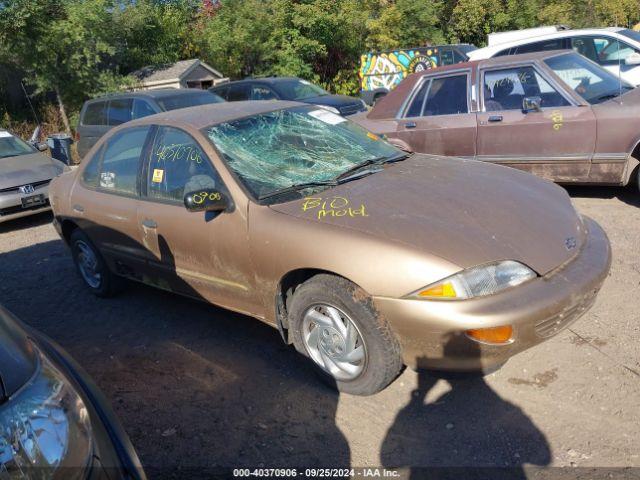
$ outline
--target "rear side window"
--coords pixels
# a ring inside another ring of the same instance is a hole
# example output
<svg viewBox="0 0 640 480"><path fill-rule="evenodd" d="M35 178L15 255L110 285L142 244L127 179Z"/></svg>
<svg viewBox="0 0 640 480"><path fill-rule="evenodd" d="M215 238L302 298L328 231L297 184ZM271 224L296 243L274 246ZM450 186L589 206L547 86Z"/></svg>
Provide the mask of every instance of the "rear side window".
<svg viewBox="0 0 640 480"><path fill-rule="evenodd" d="M513 49L513 54L519 54L535 52L566 49L564 37L559 39L552 39L528 44L519 46Z"/></svg>
<svg viewBox="0 0 640 480"><path fill-rule="evenodd" d="M147 196L151 198L179 203L183 202L185 194L206 188L221 189L222 183L217 173L202 149L193 137L181 130L169 127L160 127L154 142L148 170L147 185Z"/></svg>
<svg viewBox="0 0 640 480"><path fill-rule="evenodd" d="M94 126L107 124L106 111L106 102L102 101L97 101L99 102L94 102L87 105L82 121L82 125L89 125Z"/></svg>
<svg viewBox="0 0 640 480"><path fill-rule="evenodd" d="M227 96L228 101L241 101L248 100L250 95L250 84L234 84L236 85L231 85L228 94L228 98Z"/></svg>
<svg viewBox="0 0 640 480"><path fill-rule="evenodd" d="M121 132L109 140L105 148L99 172L99 188L116 193L128 195L137 195L137 183L140 158L150 127L138 127Z"/></svg>
<svg viewBox="0 0 640 480"><path fill-rule="evenodd" d="M108 115L108 124L111 126L116 126L132 120L132 99L114 99L109 102Z"/></svg>
<svg viewBox="0 0 640 480"><path fill-rule="evenodd" d="M142 118L147 116L154 115L156 112L146 100L138 99L134 99L133 104L133 119Z"/></svg>
<svg viewBox="0 0 640 480"><path fill-rule="evenodd" d="M105 146L104 148L104 144L95 155L88 160L88 163L83 172L82 177L83 182L88 186L96 188L98 185L99 174L100 168L100 163Z"/></svg>
<svg viewBox="0 0 640 480"><path fill-rule="evenodd" d="M431 79L423 87L412 103L408 112L407 116L430 116L460 114L468 113L467 94L467 74Z"/></svg>

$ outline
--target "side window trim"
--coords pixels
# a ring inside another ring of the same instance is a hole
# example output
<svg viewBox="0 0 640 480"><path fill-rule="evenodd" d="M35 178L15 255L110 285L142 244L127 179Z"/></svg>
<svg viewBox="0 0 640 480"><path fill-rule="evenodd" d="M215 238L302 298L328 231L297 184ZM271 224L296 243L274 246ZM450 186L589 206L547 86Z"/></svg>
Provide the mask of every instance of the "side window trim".
<svg viewBox="0 0 640 480"><path fill-rule="evenodd" d="M402 113L396 119L417 118L423 117L424 110L431 88L433 81L445 78L465 75L466 79L466 92L467 114L471 113L475 113L471 107L470 95L471 85L471 70L467 68L468 69L454 70L440 74L428 74L423 76L420 82L418 82L414 90L400 110ZM407 117L408 111L414 99L426 82L430 83L427 91L423 99L420 111L421 115L417 117ZM437 115L439 117L446 116L448 115Z"/></svg>
<svg viewBox="0 0 640 480"><path fill-rule="evenodd" d="M560 107L543 107L543 109L554 108L565 108L578 106L572 97L568 95L565 88L544 72L534 63L524 63L522 64L517 64L496 68L484 67L479 70L478 79L478 90L480 98L478 112L482 113L486 113L485 102L484 81L485 73L527 67L531 67L535 72L561 95L569 104L568 106Z"/></svg>
<svg viewBox="0 0 640 480"><path fill-rule="evenodd" d="M143 201L176 206L183 206L183 202L179 200L174 200L162 198L152 197L148 195L148 183L150 166L152 159L152 155L156 140L160 134L163 128L171 129L179 131L191 138L196 145L201 149L206 161L217 176L221 186L220 190L227 191L228 190L217 169L209 157L200 143L187 131L179 127L167 125L152 125L153 130L148 137L142 155L143 160L142 164L140 180L140 199Z"/></svg>

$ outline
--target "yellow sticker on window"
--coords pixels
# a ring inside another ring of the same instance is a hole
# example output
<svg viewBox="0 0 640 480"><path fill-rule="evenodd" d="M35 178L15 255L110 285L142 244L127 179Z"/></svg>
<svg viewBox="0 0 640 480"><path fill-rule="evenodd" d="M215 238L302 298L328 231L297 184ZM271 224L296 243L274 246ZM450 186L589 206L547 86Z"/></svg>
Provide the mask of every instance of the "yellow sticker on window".
<svg viewBox="0 0 640 480"><path fill-rule="evenodd" d="M164 170L160 169L154 169L153 173L152 182L155 183L161 183L163 180Z"/></svg>
<svg viewBox="0 0 640 480"><path fill-rule="evenodd" d="M367 136L371 139L376 141L379 140L379 137L376 135L370 132L367 132Z"/></svg>

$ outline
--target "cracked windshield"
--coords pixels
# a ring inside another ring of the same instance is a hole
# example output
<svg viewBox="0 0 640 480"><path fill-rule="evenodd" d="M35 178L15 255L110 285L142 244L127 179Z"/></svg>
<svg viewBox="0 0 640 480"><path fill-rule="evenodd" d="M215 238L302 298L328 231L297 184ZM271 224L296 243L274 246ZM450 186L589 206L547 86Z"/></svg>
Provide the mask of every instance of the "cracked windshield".
<svg viewBox="0 0 640 480"><path fill-rule="evenodd" d="M285 189L316 183L337 182L340 175L368 162L381 162L398 157L402 152L381 139L342 117L317 107L297 107L257 115L207 128L206 133L222 154L228 165L238 176L255 197L264 198Z"/></svg>

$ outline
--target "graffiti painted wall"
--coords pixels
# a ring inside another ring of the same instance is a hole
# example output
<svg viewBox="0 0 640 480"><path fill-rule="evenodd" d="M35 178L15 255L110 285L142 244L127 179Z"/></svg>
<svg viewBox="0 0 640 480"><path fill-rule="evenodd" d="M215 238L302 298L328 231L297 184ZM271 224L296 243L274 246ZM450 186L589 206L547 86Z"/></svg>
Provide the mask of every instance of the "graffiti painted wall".
<svg viewBox="0 0 640 480"><path fill-rule="evenodd" d="M383 88L389 90L393 89L405 78L412 73L430 69L439 66L439 57L438 47L433 48L411 49L382 53L371 53L361 56L360 76L361 80L361 89L367 91Z"/></svg>

